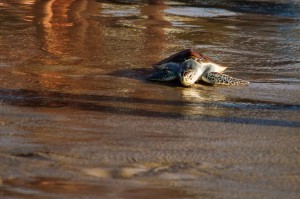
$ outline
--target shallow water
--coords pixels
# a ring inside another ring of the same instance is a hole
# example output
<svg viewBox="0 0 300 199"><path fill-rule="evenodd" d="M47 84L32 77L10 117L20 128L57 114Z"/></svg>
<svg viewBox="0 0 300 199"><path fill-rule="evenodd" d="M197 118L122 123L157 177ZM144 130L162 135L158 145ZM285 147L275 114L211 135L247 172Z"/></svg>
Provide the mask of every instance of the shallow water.
<svg viewBox="0 0 300 199"><path fill-rule="evenodd" d="M45 1L23 0L1 0L0 6L0 198L300 198L300 192L300 102L300 5L298 1L228 1L189 1L185 4L180 1L99 1L51 0ZM145 79L153 71L152 64L185 48L193 48L209 56L217 62L227 66L226 74L251 81L250 86L214 86L199 84L189 88L182 87L177 83L150 83Z"/></svg>

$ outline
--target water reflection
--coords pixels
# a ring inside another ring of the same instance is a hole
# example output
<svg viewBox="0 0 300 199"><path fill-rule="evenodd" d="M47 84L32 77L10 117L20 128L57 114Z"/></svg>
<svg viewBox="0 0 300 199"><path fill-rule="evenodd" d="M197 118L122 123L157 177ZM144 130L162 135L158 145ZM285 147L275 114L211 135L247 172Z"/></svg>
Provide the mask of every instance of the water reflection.
<svg viewBox="0 0 300 199"><path fill-rule="evenodd" d="M92 59L96 56L107 59L111 58L105 53L103 48L112 48L117 52L125 49L117 49L109 42L111 39L111 34L109 35L103 30L99 29L99 26L107 26L105 21L114 23L112 19L106 18L96 21L98 18L93 18L93 16L99 16L102 12L102 8L109 4L102 5L102 3L94 1L78 1L72 0L66 1L50 0L48 1L36 1L33 7L34 20L34 24L37 28L37 36L42 42L42 49L46 51L55 57L73 55L81 57L88 57ZM161 1L152 1L147 4L137 7L140 11L141 15L147 17L146 22L143 22L145 29L143 40L136 40L137 44L136 46L144 46L145 48L142 52L145 56L149 55L151 59L157 60L162 52L168 47L168 40L164 29L172 25L164 18L164 10L168 7ZM119 15L120 19L126 18L126 16ZM123 30L121 30L120 35L124 35L128 33L122 34ZM108 11L112 12L113 7ZM114 38L120 40L121 38ZM116 30L111 31L115 32L116 34ZM137 39L138 35L135 36ZM143 56L142 54L138 56Z"/></svg>
<svg viewBox="0 0 300 199"><path fill-rule="evenodd" d="M65 1L51 0L49 1L37 1L33 8L34 14L34 23L37 28L37 35L43 42L43 49L52 55L56 56L60 56L74 54L80 55L86 48L85 42L88 41L87 28L88 30L89 24L85 17L86 13L90 15L94 14L98 14L101 5L100 5L94 1L77 1L73 0Z"/></svg>
<svg viewBox="0 0 300 199"><path fill-rule="evenodd" d="M171 22L168 21L165 16L165 10L169 7L167 6L166 6L163 0L150 0L149 3L141 8L141 14L147 16L148 20L149 21L145 23L145 29L144 34L146 37L143 44L145 47L145 52L142 53L144 53L148 56L150 60L157 60L161 59L161 55L169 48L170 48L170 39L167 34L166 29L171 27Z"/></svg>
<svg viewBox="0 0 300 199"><path fill-rule="evenodd" d="M89 29L93 29L87 20L88 15L98 14L101 7L102 6L94 1L77 1L73 0L67 1L49 0L51 1L36 1L36 2L33 8L34 18L33 22L36 27L37 32L36 36L41 44L41 49L48 53L48 57L43 58L43 63L48 65L47 67L54 68L50 66L58 63L75 65L80 62L85 55L94 50L87 47L90 40ZM50 69L40 71L39 76L39 81L42 87L54 89L63 88L66 82L65 77L60 71L54 71ZM97 38L93 38L93 42L97 42L99 44L98 49L102 47L101 33Z"/></svg>

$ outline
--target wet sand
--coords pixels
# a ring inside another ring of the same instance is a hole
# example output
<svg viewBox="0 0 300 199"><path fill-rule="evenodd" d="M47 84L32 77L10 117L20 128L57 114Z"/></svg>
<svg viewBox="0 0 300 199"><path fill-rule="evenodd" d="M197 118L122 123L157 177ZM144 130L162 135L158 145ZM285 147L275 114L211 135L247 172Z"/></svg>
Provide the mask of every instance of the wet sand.
<svg viewBox="0 0 300 199"><path fill-rule="evenodd" d="M299 4L279 1L269 1L262 3L248 1L242 5L234 1L206 2L205 4L156 1L130 4L119 1L24 1L7 0L0 4L0 198L140 198L300 198L300 174L300 73ZM148 82L146 78L153 70L150 65L185 48L193 48L209 56L217 62L229 67L226 74L251 81L250 86L213 86L200 83L186 89L175 82L167 83Z"/></svg>

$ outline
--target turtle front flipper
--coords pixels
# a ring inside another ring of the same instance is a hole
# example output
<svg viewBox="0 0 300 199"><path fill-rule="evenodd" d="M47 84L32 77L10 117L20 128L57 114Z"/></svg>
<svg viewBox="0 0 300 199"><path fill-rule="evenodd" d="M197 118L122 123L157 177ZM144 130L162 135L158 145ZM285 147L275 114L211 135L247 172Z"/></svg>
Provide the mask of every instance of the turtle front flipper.
<svg viewBox="0 0 300 199"><path fill-rule="evenodd" d="M206 73L202 75L202 80L205 82L213 84L226 85L246 85L250 83L250 82L240 79L232 77L231 76L220 73L214 72L209 72L211 73Z"/></svg>
<svg viewBox="0 0 300 199"><path fill-rule="evenodd" d="M162 69L164 70L158 70L154 71L152 75L147 79L150 81L155 81L166 82L174 80L177 78L177 73L176 75L173 71L166 69Z"/></svg>

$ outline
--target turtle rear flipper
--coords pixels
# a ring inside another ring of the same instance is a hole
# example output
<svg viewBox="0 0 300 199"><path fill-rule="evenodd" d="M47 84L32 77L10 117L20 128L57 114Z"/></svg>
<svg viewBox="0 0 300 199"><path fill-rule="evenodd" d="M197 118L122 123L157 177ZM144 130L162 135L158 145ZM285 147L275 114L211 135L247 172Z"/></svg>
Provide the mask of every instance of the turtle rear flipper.
<svg viewBox="0 0 300 199"><path fill-rule="evenodd" d="M205 82L213 84L226 85L246 85L250 83L250 82L240 79L232 77L231 76L220 73L215 72L211 72L202 75L202 80Z"/></svg>
<svg viewBox="0 0 300 199"><path fill-rule="evenodd" d="M177 78L177 73L176 75L173 71L166 69L164 70L158 70L154 71L152 75L147 79L150 81L157 81L166 82L174 80Z"/></svg>

